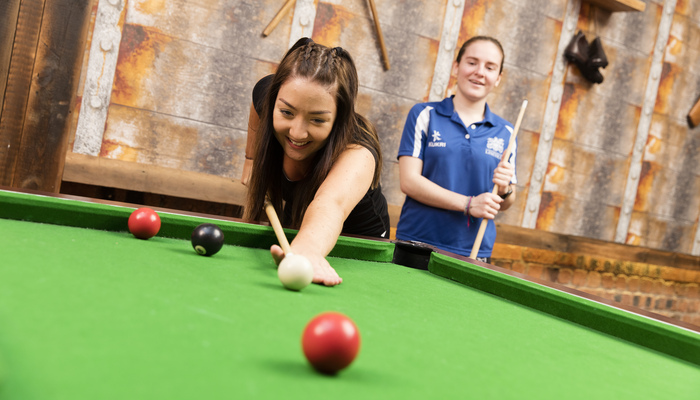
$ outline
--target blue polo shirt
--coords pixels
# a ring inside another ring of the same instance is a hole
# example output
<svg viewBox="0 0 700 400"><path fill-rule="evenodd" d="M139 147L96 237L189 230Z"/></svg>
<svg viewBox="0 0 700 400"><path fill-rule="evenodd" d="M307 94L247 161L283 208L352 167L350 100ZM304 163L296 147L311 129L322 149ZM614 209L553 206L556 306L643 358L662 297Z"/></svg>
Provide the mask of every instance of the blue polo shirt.
<svg viewBox="0 0 700 400"><path fill-rule="evenodd" d="M453 99L449 97L441 101L417 104L410 110L404 128L397 157L408 156L420 158L423 162L423 176L442 187L467 196L475 196L493 190L493 173L508 145L513 129L510 123L490 111L489 106L485 105L485 119L466 127L454 110ZM446 210L425 205L407 196L403 205L396 233L397 239L423 242L453 253L469 256L478 231L481 220L467 217L462 212ZM495 222L490 219L478 253L478 257L490 257L496 236ZM511 157L511 163L515 164L515 148ZM511 183L516 183L515 175Z"/></svg>

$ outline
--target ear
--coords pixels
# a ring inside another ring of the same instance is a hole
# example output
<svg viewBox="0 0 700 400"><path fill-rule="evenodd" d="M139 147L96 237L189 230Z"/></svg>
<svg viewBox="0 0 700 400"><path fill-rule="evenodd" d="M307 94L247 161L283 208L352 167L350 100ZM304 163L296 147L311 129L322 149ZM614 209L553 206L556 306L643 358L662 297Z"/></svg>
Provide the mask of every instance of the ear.
<svg viewBox="0 0 700 400"><path fill-rule="evenodd" d="M498 77L496 81L495 82L495 87L498 87L500 83L502 76L502 72Z"/></svg>
<svg viewBox="0 0 700 400"><path fill-rule="evenodd" d="M458 61L454 61L453 64L451 74L455 76L457 76L458 71L459 67L459 65Z"/></svg>

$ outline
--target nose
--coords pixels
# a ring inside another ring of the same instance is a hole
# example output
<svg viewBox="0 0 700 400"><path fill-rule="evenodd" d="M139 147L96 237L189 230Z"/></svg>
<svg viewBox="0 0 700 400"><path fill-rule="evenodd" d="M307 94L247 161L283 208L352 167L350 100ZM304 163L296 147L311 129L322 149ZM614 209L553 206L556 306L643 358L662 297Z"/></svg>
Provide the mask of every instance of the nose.
<svg viewBox="0 0 700 400"><path fill-rule="evenodd" d="M303 118L297 117L291 121L289 132L290 137L296 140L300 139L304 139L308 136L307 133L307 128L306 123Z"/></svg>

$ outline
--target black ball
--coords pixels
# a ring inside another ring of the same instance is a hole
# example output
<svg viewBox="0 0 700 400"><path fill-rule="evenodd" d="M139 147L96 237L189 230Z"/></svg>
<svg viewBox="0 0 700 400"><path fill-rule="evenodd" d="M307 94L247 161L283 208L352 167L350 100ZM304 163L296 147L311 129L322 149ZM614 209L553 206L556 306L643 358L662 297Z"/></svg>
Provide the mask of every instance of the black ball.
<svg viewBox="0 0 700 400"><path fill-rule="evenodd" d="M217 225L209 223L205 223L196 227L193 232L191 238L191 242L194 249L198 254L205 256L211 256L217 253L222 247L224 243L224 235L220 228Z"/></svg>

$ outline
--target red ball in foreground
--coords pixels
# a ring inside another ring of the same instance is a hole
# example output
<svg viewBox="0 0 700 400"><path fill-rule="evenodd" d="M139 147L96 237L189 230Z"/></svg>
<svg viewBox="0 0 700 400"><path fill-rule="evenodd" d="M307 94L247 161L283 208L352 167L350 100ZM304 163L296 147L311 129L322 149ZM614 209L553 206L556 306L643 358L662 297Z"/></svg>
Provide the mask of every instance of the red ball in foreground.
<svg viewBox="0 0 700 400"><path fill-rule="evenodd" d="M308 323L303 333L302 340L303 351L307 359L316 370L325 374L334 374L350 365L358 353L360 345L360 337L358 329L352 320L343 314L335 312L327 312L317 316Z"/></svg>
<svg viewBox="0 0 700 400"><path fill-rule="evenodd" d="M159 215L153 210L149 208L139 208L130 215L128 222L129 231L136 237L140 239L149 239L157 234L161 226L161 221Z"/></svg>

